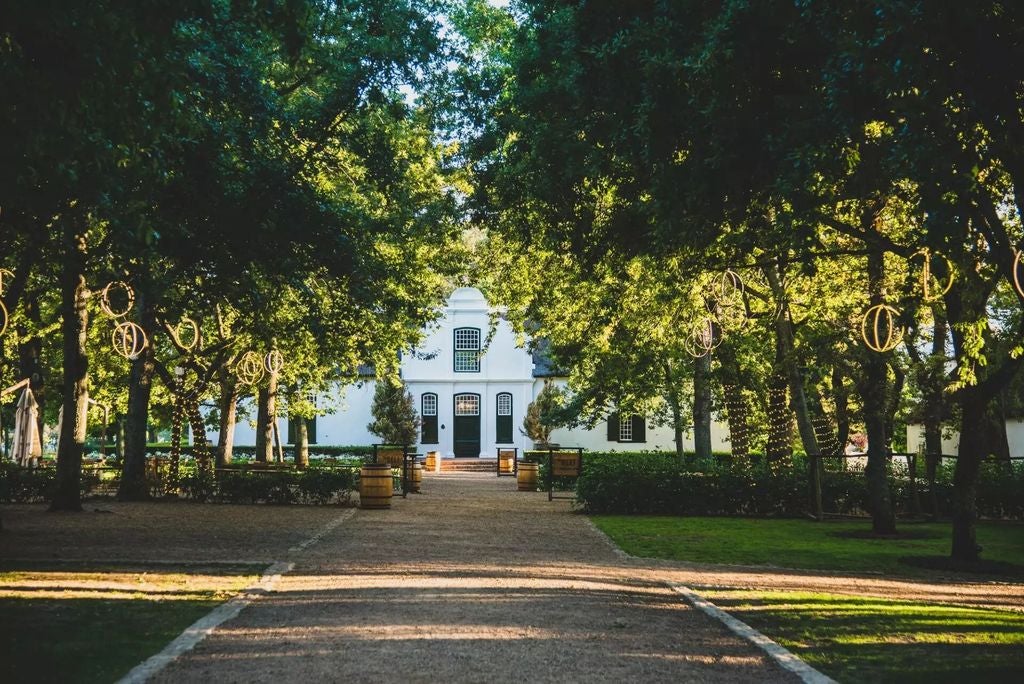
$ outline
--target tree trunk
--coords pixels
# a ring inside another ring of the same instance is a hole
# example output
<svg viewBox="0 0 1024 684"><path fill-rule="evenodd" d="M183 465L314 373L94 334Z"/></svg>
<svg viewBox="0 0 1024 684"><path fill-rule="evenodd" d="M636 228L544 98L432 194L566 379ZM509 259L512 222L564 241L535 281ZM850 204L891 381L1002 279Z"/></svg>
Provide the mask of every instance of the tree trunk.
<svg viewBox="0 0 1024 684"><path fill-rule="evenodd" d="M306 468L309 464L308 426L305 418L300 417L294 420L295 428L294 458L296 466L300 469Z"/></svg>
<svg viewBox="0 0 1024 684"><path fill-rule="evenodd" d="M259 400L256 435L256 461L263 463L271 463L274 459L274 444L273 425L276 420L276 404L277 382L276 374L271 373L266 387L261 387L258 394Z"/></svg>
<svg viewBox="0 0 1024 684"><path fill-rule="evenodd" d="M148 412L155 369L155 361L152 340L131 364L128 398L128 410L125 422L125 440L121 479L118 491L118 499L124 501L142 501L151 498L146 477L146 452L148 432Z"/></svg>
<svg viewBox="0 0 1024 684"><path fill-rule="evenodd" d="M821 474L820 451L808 407L804 386L804 378L796 359L793 329L785 293L778 273L773 266L763 268L775 299L779 306L779 312L775 320L775 330L778 350L782 352L782 367L786 377L790 394L790 404L796 417L798 430L808 461L809 484L812 514L820 520L823 516L821 493Z"/></svg>
<svg viewBox="0 0 1024 684"><path fill-rule="evenodd" d="M665 397L672 414L672 426L677 458L681 464L685 458L684 443L684 428L682 412L682 401L670 362L666 362L664 369L665 373Z"/></svg>
<svg viewBox="0 0 1024 684"><path fill-rule="evenodd" d="M868 497L873 531L878 534L890 534L896 531L895 518L888 478L889 453L887 428L889 392L888 381L888 366L884 354L865 349L864 373L860 388L868 441L867 464L865 470ZM883 304L882 291L884 270L883 255L872 251L868 256L868 285L871 306Z"/></svg>
<svg viewBox="0 0 1024 684"><path fill-rule="evenodd" d="M766 450L766 457L769 462L777 461L791 457L792 453L792 417L789 407L787 388L785 378L778 374L773 374L769 381L766 411L767 415L768 431Z"/></svg>
<svg viewBox="0 0 1024 684"><path fill-rule="evenodd" d="M88 393L88 361L86 350L88 323L88 291L85 276L87 253L85 231L77 221L66 226L62 275L62 319L64 384L63 389L63 420L57 462L55 489L50 511L82 511L80 490L83 453L87 427Z"/></svg>
<svg viewBox="0 0 1024 684"><path fill-rule="evenodd" d="M230 463L233 457L233 448L234 434L237 417L237 404L239 393L237 381L229 371L221 382L221 396L218 444L216 456L216 464L218 468L223 467Z"/></svg>
<svg viewBox="0 0 1024 684"><path fill-rule="evenodd" d="M985 402L976 392L968 391L962 394L959 402L962 420L958 453L953 480L952 511L953 533L951 554L954 559L966 561L977 561L980 557L981 548L976 542L976 483L979 470L989 438L986 433L990 426L986 417Z"/></svg>
<svg viewBox="0 0 1024 684"><path fill-rule="evenodd" d="M729 435L731 453L734 457L745 458L749 455L750 443L749 404L743 390L741 371L733 347L726 341L720 346L718 356L721 366L721 378Z"/></svg>
<svg viewBox="0 0 1024 684"><path fill-rule="evenodd" d="M709 353L695 359L694 370L694 427L695 455L698 460L709 460L712 456L711 419L712 398L711 377L711 357Z"/></svg>
<svg viewBox="0 0 1024 684"><path fill-rule="evenodd" d="M933 307L933 315L935 320L931 354L923 383L922 398L924 405L925 461L926 477L929 488L929 503L932 519L938 519L940 515L936 485L937 470L942 454L942 423L945 405L943 393L943 387L945 376L947 324L945 318L940 315L938 307Z"/></svg>

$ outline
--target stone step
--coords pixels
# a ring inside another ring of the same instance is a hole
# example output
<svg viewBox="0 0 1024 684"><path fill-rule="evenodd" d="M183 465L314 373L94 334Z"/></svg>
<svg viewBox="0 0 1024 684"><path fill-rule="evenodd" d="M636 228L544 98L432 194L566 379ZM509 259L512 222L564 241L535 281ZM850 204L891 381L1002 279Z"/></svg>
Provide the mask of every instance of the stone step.
<svg viewBox="0 0 1024 684"><path fill-rule="evenodd" d="M495 472L498 462L494 459L466 458L460 458L456 459L441 459L441 472Z"/></svg>

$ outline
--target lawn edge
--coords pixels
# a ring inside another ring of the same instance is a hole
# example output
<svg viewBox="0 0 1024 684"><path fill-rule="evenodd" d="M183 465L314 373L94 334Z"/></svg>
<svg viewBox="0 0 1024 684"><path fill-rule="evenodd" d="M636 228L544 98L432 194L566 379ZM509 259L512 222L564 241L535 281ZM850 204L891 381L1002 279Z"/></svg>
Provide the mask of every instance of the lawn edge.
<svg viewBox="0 0 1024 684"><path fill-rule="evenodd" d="M268 566L258 580L193 623L159 652L134 667L123 677L117 680L116 684L143 684L178 658L192 649L222 624L236 617L259 596L272 592L282 575L294 570L295 564L289 561L276 561ZM357 509L352 508L344 512L324 525L311 536L287 550L287 556L295 555L318 543L329 533L355 515Z"/></svg>
<svg viewBox="0 0 1024 684"><path fill-rule="evenodd" d="M766 653L776 664L800 678L806 684L839 684L834 680L817 670L773 640L720 608L684 585L675 583L666 583L672 590L681 595L692 605L710 617L720 622L736 635L751 643Z"/></svg>
<svg viewBox="0 0 1024 684"><path fill-rule="evenodd" d="M193 623L159 652L136 666L123 677L116 684L142 684L162 670L177 658L191 650L223 623L238 616L257 596L272 591L282 574L289 572L295 567L292 562L275 562L266 569L259 580L247 587L238 595L221 604Z"/></svg>

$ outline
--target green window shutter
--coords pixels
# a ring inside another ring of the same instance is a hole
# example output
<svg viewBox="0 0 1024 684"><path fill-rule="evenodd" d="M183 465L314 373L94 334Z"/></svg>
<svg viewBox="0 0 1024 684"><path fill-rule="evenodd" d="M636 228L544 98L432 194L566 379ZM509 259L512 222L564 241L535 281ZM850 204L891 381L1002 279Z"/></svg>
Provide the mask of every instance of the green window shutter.
<svg viewBox="0 0 1024 684"><path fill-rule="evenodd" d="M421 444L436 444L439 442L438 437L438 410L437 395L434 393L426 393L421 396Z"/></svg>
<svg viewBox="0 0 1024 684"><path fill-rule="evenodd" d="M295 426L295 419L289 418L287 422L287 431L286 444L295 444L295 435L296 431Z"/></svg>
<svg viewBox="0 0 1024 684"><path fill-rule="evenodd" d="M315 416L311 419L307 420L307 440L309 444L317 444L317 419Z"/></svg>
<svg viewBox="0 0 1024 684"><path fill-rule="evenodd" d="M438 444L438 424L436 416L427 416L422 419L422 432L421 443L426 444Z"/></svg>
<svg viewBox="0 0 1024 684"><path fill-rule="evenodd" d="M495 404L496 408L496 442L500 444L509 444L513 443L513 411L512 394L504 392L497 395Z"/></svg>
<svg viewBox="0 0 1024 684"><path fill-rule="evenodd" d="M646 425L644 417L640 416L632 416L632 426L633 442L646 442Z"/></svg>
<svg viewBox="0 0 1024 684"><path fill-rule="evenodd" d="M619 442L619 435L620 415L617 411L609 414L607 422L607 440L611 442Z"/></svg>

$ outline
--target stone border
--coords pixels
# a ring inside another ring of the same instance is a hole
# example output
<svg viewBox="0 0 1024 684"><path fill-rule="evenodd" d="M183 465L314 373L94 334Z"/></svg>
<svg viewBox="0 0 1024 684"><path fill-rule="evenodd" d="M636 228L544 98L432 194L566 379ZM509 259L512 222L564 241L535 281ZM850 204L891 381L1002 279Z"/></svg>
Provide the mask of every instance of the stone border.
<svg viewBox="0 0 1024 684"><path fill-rule="evenodd" d="M271 592L284 574L294 569L294 563L278 561L269 565L257 582L247 587L238 595L221 604L189 626L158 653L139 664L118 680L116 684L143 684L178 658L192 649L222 624L236 617L259 596ZM326 535L352 517L358 510L353 508L346 511L325 525L311 537L288 549L287 555L297 554L322 540Z"/></svg>
<svg viewBox="0 0 1024 684"><path fill-rule="evenodd" d="M812 667L776 642L728 613L683 585L668 583L669 587L686 598L688 602L709 616L723 623L730 631L753 644L762 650L781 667L794 674L807 684L837 684L837 682Z"/></svg>
<svg viewBox="0 0 1024 684"><path fill-rule="evenodd" d="M775 662L784 669L794 674L807 684L838 684L834 680L815 669L776 642L723 610L687 587L676 583L665 583L674 591L685 597L687 601L707 615L722 623L733 633L761 649ZM633 561L642 561L622 549L602 530L595 525L592 520L586 517L585 522L608 545L619 559Z"/></svg>

